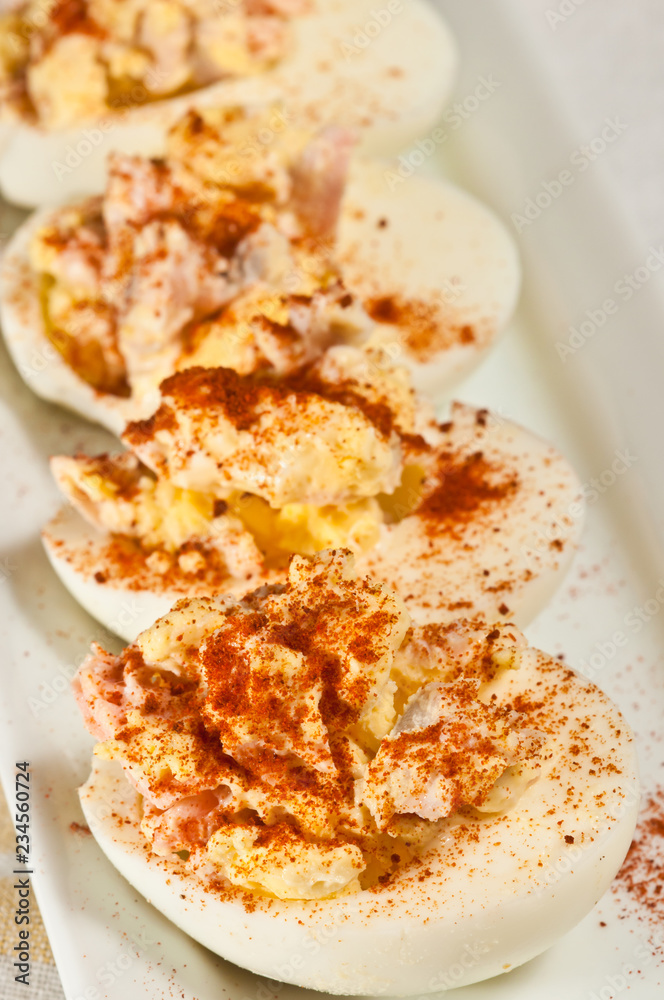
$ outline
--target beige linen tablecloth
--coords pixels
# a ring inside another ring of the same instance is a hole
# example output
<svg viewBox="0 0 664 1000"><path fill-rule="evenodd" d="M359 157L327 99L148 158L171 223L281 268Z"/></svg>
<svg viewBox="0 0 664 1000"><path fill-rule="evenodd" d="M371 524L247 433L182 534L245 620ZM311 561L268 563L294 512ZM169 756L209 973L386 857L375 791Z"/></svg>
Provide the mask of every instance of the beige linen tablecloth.
<svg viewBox="0 0 664 1000"><path fill-rule="evenodd" d="M48 941L38 909L33 899L30 917L30 948L31 956L30 985L26 986L15 981L16 970L13 965L14 961L13 947L18 943L17 929L14 918L17 901L17 894L14 888L15 834L5 799L0 790L0 1000L64 1000L64 996Z"/></svg>

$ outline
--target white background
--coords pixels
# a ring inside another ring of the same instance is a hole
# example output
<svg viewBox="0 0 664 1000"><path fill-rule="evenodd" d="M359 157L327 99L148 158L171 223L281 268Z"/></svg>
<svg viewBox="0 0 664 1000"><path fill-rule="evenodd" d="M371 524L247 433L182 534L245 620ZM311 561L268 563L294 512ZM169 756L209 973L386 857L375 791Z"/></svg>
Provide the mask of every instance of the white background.
<svg viewBox="0 0 664 1000"><path fill-rule="evenodd" d="M522 0L524 13L533 24L549 52L552 70L582 135L596 136L605 118L618 116L629 126L619 140L607 150L604 161L615 176L627 210L641 229L645 243L659 245L664 239L664 0L546 0ZM565 19L561 22L556 16L562 9Z"/></svg>

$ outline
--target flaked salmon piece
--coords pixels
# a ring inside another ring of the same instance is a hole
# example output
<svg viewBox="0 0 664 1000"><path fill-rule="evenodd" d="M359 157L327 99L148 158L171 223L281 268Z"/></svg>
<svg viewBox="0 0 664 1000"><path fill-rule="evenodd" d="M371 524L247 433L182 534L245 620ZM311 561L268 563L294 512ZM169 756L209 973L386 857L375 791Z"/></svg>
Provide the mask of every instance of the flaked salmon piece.
<svg viewBox="0 0 664 1000"><path fill-rule="evenodd" d="M267 15L253 17L247 21L247 40L249 49L252 55L267 62L275 62L282 54L286 46L289 33L287 24L279 17Z"/></svg>
<svg viewBox="0 0 664 1000"><path fill-rule="evenodd" d="M284 17L290 17L307 13L312 9L311 0L246 0L246 9L248 14L254 16L267 13L278 14Z"/></svg>
<svg viewBox="0 0 664 1000"><path fill-rule="evenodd" d="M215 789L207 790L197 795L182 799L166 810L157 809L148 800L144 800L142 830L152 844L152 848L157 855L167 856L182 850L190 850L193 846L204 846L220 824L224 813L228 810L232 794L228 786L222 785Z"/></svg>
<svg viewBox="0 0 664 1000"><path fill-rule="evenodd" d="M174 209L178 196L178 190L171 171L163 162L114 152L109 158L109 168L107 185L102 204L103 219L111 246L128 226L140 227L157 215Z"/></svg>
<svg viewBox="0 0 664 1000"><path fill-rule="evenodd" d="M57 251L49 255L49 269L53 278L75 288L81 292L85 291L97 295L104 264L105 249L102 235L91 226L84 225L65 235L57 233Z"/></svg>
<svg viewBox="0 0 664 1000"><path fill-rule="evenodd" d="M138 39L139 45L149 50L153 56L154 64L150 77L150 91L157 95L170 93L179 89L189 81L191 73L190 52L193 36L193 27L191 18L181 5L173 0L152 0L146 6L140 21L140 29Z"/></svg>
<svg viewBox="0 0 664 1000"><path fill-rule="evenodd" d="M94 737L101 740L110 738L124 722L126 715L126 708L124 684L124 666L121 659L106 652L98 644L93 643L91 652L79 669L72 681L72 687L78 707L82 714L85 726Z"/></svg>
<svg viewBox="0 0 664 1000"><path fill-rule="evenodd" d="M226 277L227 261L214 248L193 238L177 220L149 222L135 237L132 277L127 290L125 306L118 328L118 340L132 386L156 386L173 371L182 348L181 331L188 323L197 321L218 309L232 298L234 290Z"/></svg>
<svg viewBox="0 0 664 1000"><path fill-rule="evenodd" d="M336 232L351 156L356 141L353 131L333 124L323 128L305 148L292 168L293 188L292 205L307 235L323 239L332 239Z"/></svg>
<svg viewBox="0 0 664 1000"><path fill-rule="evenodd" d="M72 680L72 687L86 726L91 734L102 740L113 738L127 723L127 713L133 710L141 710L161 719L185 719L191 711L191 695L197 684L184 675L180 676L169 669L165 670L146 663L136 652L114 656L93 642L91 651Z"/></svg>

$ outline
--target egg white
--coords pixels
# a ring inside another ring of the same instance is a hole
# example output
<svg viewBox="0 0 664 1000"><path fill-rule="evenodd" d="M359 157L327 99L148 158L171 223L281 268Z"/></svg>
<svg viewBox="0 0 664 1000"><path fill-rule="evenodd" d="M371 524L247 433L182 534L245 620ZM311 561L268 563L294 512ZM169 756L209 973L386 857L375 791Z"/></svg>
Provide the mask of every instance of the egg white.
<svg viewBox="0 0 664 1000"><path fill-rule="evenodd" d="M57 403L105 427L115 434L120 434L135 412L135 404L133 400L99 392L77 375L47 337L41 298L40 275L32 269L29 256L29 248L36 233L52 220L52 211L43 209L32 214L13 234L0 261L0 325L7 348L21 377L36 394L47 401Z"/></svg>
<svg viewBox="0 0 664 1000"><path fill-rule="evenodd" d="M335 994L404 996L437 992L487 979L520 965L544 951L578 923L602 896L623 861L635 829L639 797L636 759L631 734L616 707L593 685L542 653L531 649L524 653L521 667L494 682L505 701L537 691L538 699L555 699L557 718L539 779L527 789L512 810L502 816L485 816L475 825L477 840L464 835L459 816L450 822L423 855L423 865L411 876L403 869L388 884L353 894L312 902L256 899L255 909L245 910L239 894L220 899L186 869L185 863L152 857L139 831L139 799L115 763L95 761L90 779L79 791L88 826L112 863L145 898L189 935L235 964L272 979Z"/></svg>
<svg viewBox="0 0 664 1000"><path fill-rule="evenodd" d="M520 484L513 497L460 525L456 536L444 532L433 539L438 554L432 555L432 541L417 513L384 528L377 546L356 557L357 574L369 574L399 591L415 621L422 623L452 620L460 615L482 617L487 621L506 619L524 629L548 603L570 567L584 524L584 506L581 500L581 485L573 468L554 447L525 428L486 411L455 402L450 415L454 423L446 444L455 455L468 456L481 452L488 463L515 471Z"/></svg>
<svg viewBox="0 0 664 1000"><path fill-rule="evenodd" d="M488 621L508 619L523 628L545 605L567 571L582 529L583 515L569 516L569 510L580 510L580 484L572 468L556 450L526 430L510 422L488 418L472 407L455 404L452 413L454 424L445 445L462 457L481 451L487 460L516 472L521 483L511 498L485 510L480 509L470 521L459 523L456 534L442 532L431 540L425 519L416 513L397 523L382 526L378 545L356 556L357 574L369 574L400 592L415 622L449 621L459 617L481 616ZM69 591L89 613L110 630L131 642L146 627L168 612L177 598L209 594L210 585L182 576L177 591L159 588L157 574L151 575L155 585L143 590L114 578L104 551L110 537L92 527L71 506L63 508L43 531L43 541L51 564ZM243 594L266 581L254 576L250 581L226 580L223 592ZM106 578L99 582L94 575L101 572Z"/></svg>
<svg viewBox="0 0 664 1000"><path fill-rule="evenodd" d="M433 344L426 362L408 348L408 331L380 322L376 333L393 360L410 368L415 388L441 400L481 360L510 319L520 288L521 270L515 243L499 219L477 200L450 183L416 176L391 193L387 187L383 163L358 160L352 165L340 221L337 253L347 285L363 300L390 297L422 301L439 311L440 322L453 331L468 326L479 329L481 338L465 344L452 332L449 346ZM29 247L35 233L52 219L52 210L44 209L34 213L12 236L0 265L0 322L7 346L22 377L38 396L62 405L120 435L129 420L148 416L155 407L155 399L125 399L98 392L77 376L47 338L40 295L40 279L30 266ZM450 302L445 291L453 282L459 291Z"/></svg>
<svg viewBox="0 0 664 1000"><path fill-rule="evenodd" d="M415 389L437 402L445 398L481 360L510 321L519 296L522 275L518 249L509 231L491 210L468 193L444 180L417 175L392 188L390 164L373 161L356 161L351 170L338 231L337 256L345 283L363 302L384 299L406 304L402 325L379 324L380 337L393 360L409 368ZM428 321L429 312L442 332L433 335L429 344L422 328ZM463 327L471 331L471 340L463 340ZM418 318L418 304L424 306L424 317Z"/></svg>
<svg viewBox="0 0 664 1000"><path fill-rule="evenodd" d="M7 200L26 207L55 204L104 190L106 154L114 150L153 156L164 155L167 130L191 107L238 105L279 101L300 126L333 122L359 128L366 154L391 154L434 127L453 90L458 62L456 43L439 13L425 0L405 0L383 27L388 5L369 0L317 0L314 14L294 19L292 52L273 70L256 77L217 83L186 95L130 108L103 121L86 122L70 130L51 133L27 124L6 124L0 127L0 189Z"/></svg>

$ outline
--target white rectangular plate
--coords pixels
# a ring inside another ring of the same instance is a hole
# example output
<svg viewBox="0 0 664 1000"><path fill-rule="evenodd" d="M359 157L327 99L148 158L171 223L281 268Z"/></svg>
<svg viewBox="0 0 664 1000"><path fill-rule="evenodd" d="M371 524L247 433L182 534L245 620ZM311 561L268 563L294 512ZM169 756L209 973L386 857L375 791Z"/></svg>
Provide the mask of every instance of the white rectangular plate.
<svg viewBox="0 0 664 1000"><path fill-rule="evenodd" d="M664 761L660 731L664 714L663 625L664 464L661 460L661 427L655 409L664 370L664 301L655 276L626 302L615 291L621 276L645 267L648 254L632 237L597 163L582 169L577 149L595 136L576 136L558 105L531 40L521 32L518 0L447 0L440 4L458 35L462 51L461 108L445 122L446 137L417 169L446 172L494 206L519 233L527 278L518 320L481 370L461 388L460 398L490 407L546 436L573 460L589 490L589 522L573 572L558 597L528 632L533 642L587 671L620 705L638 736L645 789L655 789ZM38 530L59 505L45 462L50 453L97 449L111 444L104 434L33 398L5 357L0 373L3 516L0 525L0 630L4 655L0 712L0 771L9 802L13 801L14 761L31 760L35 879L42 911L68 1000L124 1000L128 997L264 1000L276 995L295 1000L303 991L258 979L211 955L168 923L126 884L101 854L93 840L70 825L82 819L75 789L87 776L92 741L84 732L67 685L92 640L111 641L59 586L42 552ZM623 895L609 893L592 914L546 955L499 979L445 995L471 1000L608 1000L627 986L633 1000L653 1000L664 981L651 927ZM581 346L562 360L557 346L584 323ZM594 326L591 318L608 298L617 300L618 310ZM573 177L558 190L556 180L564 169ZM616 632L626 635L625 644L615 644ZM529 211L533 219L509 221Z"/></svg>

